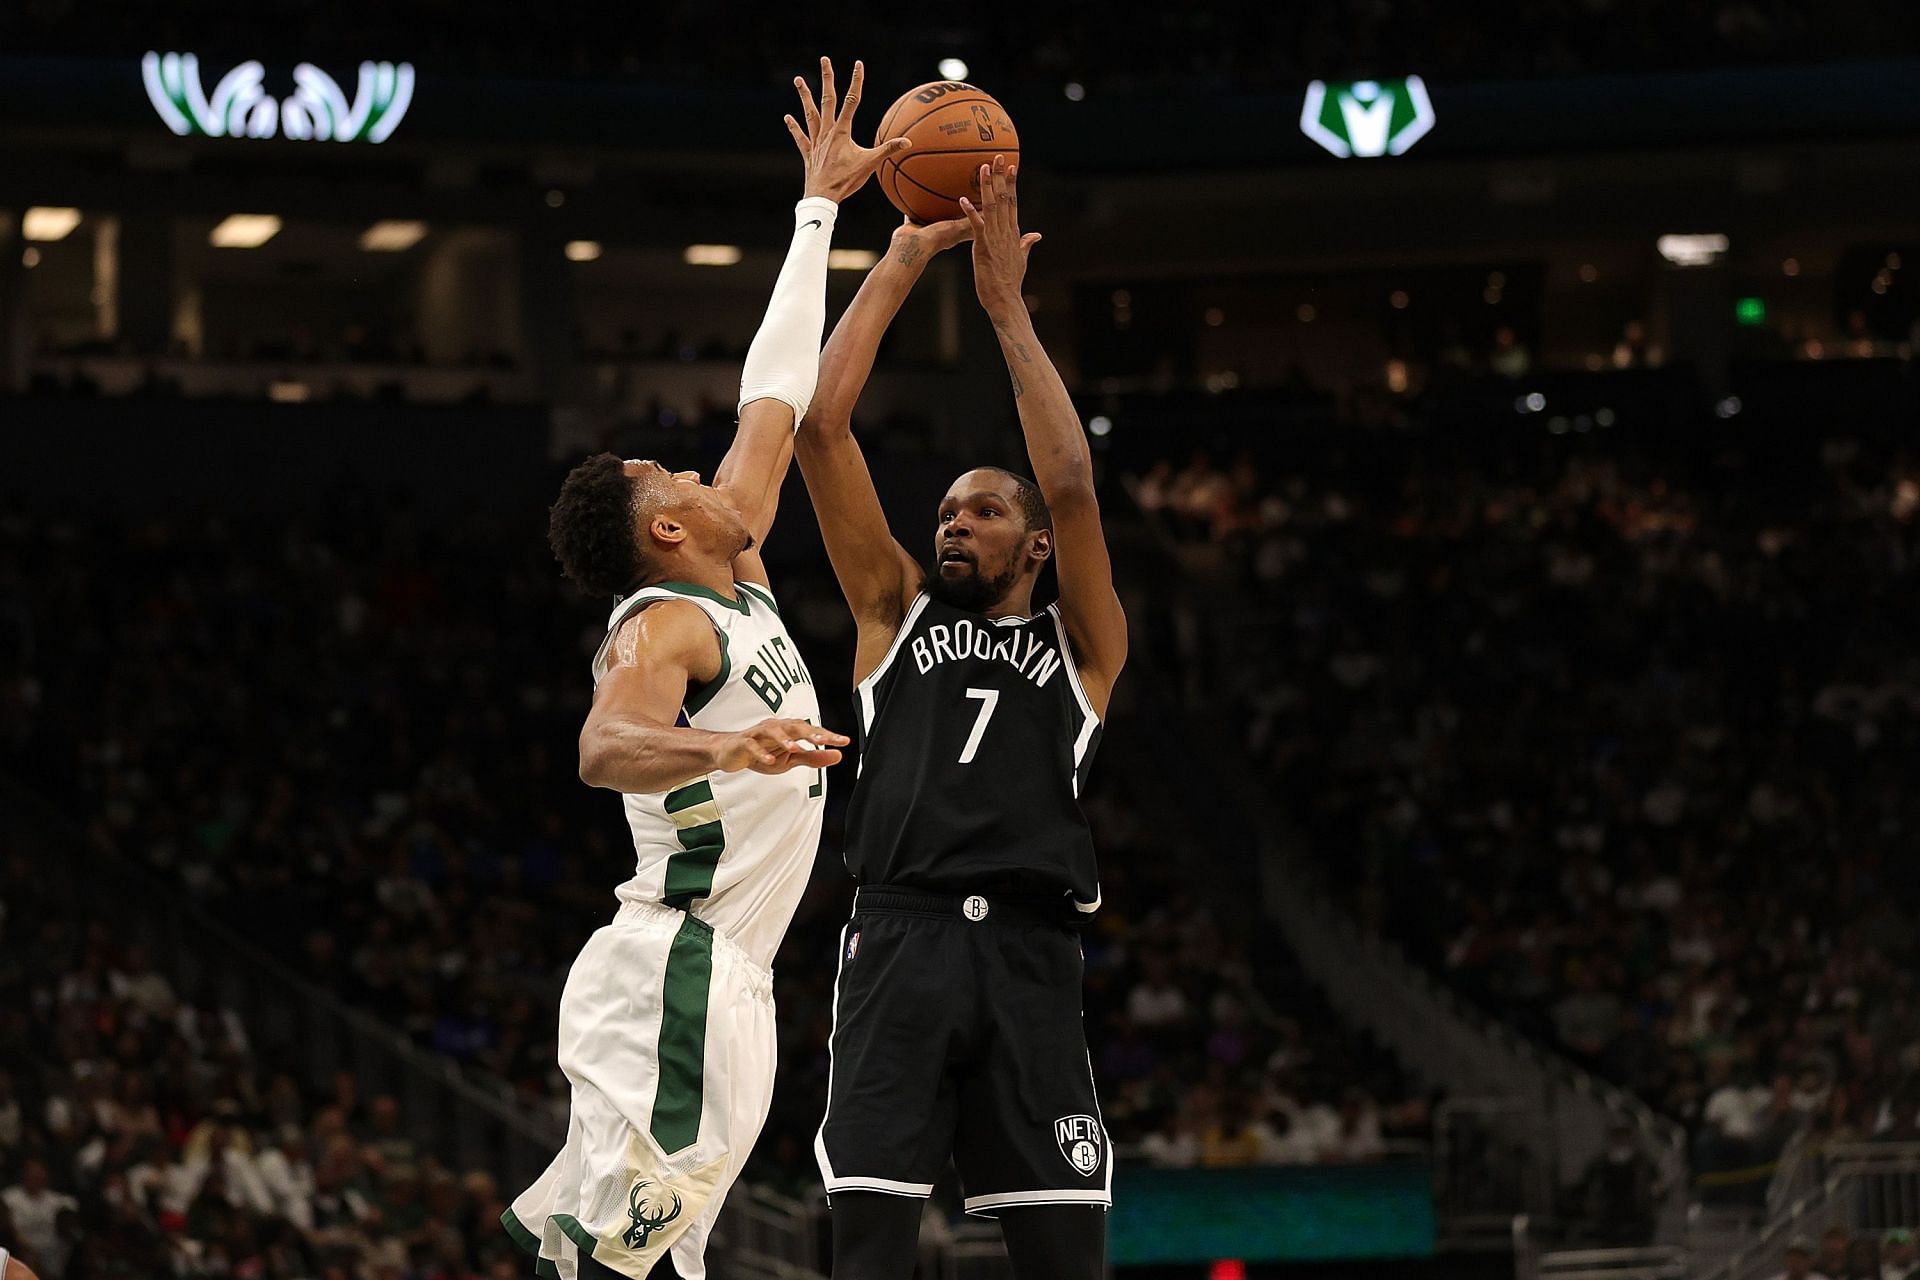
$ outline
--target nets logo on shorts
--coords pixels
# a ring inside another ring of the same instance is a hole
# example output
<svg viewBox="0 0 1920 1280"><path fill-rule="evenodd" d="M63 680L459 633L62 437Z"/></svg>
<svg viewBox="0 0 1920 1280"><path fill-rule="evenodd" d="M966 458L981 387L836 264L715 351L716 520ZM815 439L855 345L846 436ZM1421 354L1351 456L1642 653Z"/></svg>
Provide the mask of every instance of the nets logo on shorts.
<svg viewBox="0 0 1920 1280"><path fill-rule="evenodd" d="M845 959L849 962L856 960L860 942L860 932L853 932L848 938L846 946Z"/></svg>
<svg viewBox="0 0 1920 1280"><path fill-rule="evenodd" d="M671 1196L671 1208L656 1193L647 1193L656 1184L646 1179L639 1179L630 1192L629 1216L632 1224L622 1237L622 1243L630 1249L644 1249L651 1234L661 1230L680 1216L682 1209L682 1199L678 1193L667 1188L667 1194Z"/></svg>
<svg viewBox="0 0 1920 1280"><path fill-rule="evenodd" d="M1056 1141L1063 1156L1082 1175L1091 1176L1101 1168L1102 1158L1103 1134L1099 1123L1093 1116L1080 1114L1062 1117L1055 1122Z"/></svg>

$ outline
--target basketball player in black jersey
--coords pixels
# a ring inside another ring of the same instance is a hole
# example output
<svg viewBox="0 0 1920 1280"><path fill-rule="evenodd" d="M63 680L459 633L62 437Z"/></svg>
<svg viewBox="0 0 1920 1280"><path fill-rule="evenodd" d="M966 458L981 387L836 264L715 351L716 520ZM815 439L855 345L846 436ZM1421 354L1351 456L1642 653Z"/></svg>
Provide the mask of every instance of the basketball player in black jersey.
<svg viewBox="0 0 1920 1280"><path fill-rule="evenodd" d="M962 221L901 229L831 337L796 448L835 571L859 625L856 664L860 768L849 816L846 859L860 886L841 944L828 1108L815 1148L833 1208L834 1280L906 1280L911 1275L923 1202L952 1156L969 1212L998 1218L1019 1280L1102 1277L1112 1161L1093 1086L1081 1015L1082 958L1075 926L1100 904L1094 848L1077 800L1112 689L1127 656L1127 623L1114 588L1085 436L1065 386L1038 341L1021 296L1027 255L1039 236L1018 230L1016 172L1000 157L981 170L980 203ZM931 572L893 539L848 420L884 333L931 255L971 237L975 285L1005 354L1035 482L994 466L971 470L955 481L937 510ZM1059 602L1036 611L1031 596L1048 560L1058 569Z"/></svg>

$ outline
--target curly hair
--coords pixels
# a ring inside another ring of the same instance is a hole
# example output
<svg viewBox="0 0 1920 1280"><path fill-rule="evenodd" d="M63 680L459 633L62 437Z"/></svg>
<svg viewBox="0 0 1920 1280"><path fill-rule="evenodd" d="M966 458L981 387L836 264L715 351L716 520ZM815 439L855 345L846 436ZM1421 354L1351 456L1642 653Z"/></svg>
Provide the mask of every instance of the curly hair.
<svg viewBox="0 0 1920 1280"><path fill-rule="evenodd" d="M638 493L636 484L625 474L623 460L611 453L601 453L584 460L569 473L550 512L548 542L568 577L593 594L618 597L635 590L644 575L645 563L635 532Z"/></svg>

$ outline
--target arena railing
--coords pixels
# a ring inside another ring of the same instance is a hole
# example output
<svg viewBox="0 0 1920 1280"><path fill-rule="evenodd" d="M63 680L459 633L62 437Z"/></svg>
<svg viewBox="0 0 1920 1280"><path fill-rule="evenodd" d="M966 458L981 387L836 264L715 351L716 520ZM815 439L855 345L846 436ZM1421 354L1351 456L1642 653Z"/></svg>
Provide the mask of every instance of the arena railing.
<svg viewBox="0 0 1920 1280"><path fill-rule="evenodd" d="M1812 1236L1836 1224L1854 1232L1881 1232L1897 1227L1920 1228L1920 1143L1910 1142L1833 1143L1807 1155L1824 1175L1811 1190L1784 1205L1781 1212L1772 1214L1757 1238L1724 1262L1695 1270L1696 1280L1764 1280L1781 1272L1785 1244L1800 1236Z"/></svg>
<svg viewBox="0 0 1920 1280"><path fill-rule="evenodd" d="M1434 1202L1444 1244L1451 1249L1502 1248L1517 1216L1527 1222L1552 1215L1553 1208L1552 1180L1534 1141L1546 1122L1541 1109L1527 1098L1503 1096L1453 1096L1444 1099L1435 1109L1433 1119Z"/></svg>
<svg viewBox="0 0 1920 1280"><path fill-rule="evenodd" d="M1689 1182L1685 1131L1635 1097L1587 1073L1470 1006L1388 942L1361 929L1320 887L1318 876L1299 859L1282 853L1262 860L1267 908L1308 972L1348 1018L1370 1030L1426 1081L1460 1096L1492 1096L1532 1110L1544 1121L1524 1136L1548 1182L1544 1192L1536 1186L1510 1212L1523 1213L1577 1179L1604 1146L1609 1128L1624 1121L1633 1129L1640 1149L1656 1166L1661 1197L1655 1243L1678 1246L1685 1237Z"/></svg>
<svg viewBox="0 0 1920 1280"><path fill-rule="evenodd" d="M1820 1186L1823 1175L1821 1149L1812 1139L1811 1127L1804 1125L1794 1132L1778 1156L1764 1196L1765 1218L1768 1222L1786 1211L1790 1205L1806 1197Z"/></svg>

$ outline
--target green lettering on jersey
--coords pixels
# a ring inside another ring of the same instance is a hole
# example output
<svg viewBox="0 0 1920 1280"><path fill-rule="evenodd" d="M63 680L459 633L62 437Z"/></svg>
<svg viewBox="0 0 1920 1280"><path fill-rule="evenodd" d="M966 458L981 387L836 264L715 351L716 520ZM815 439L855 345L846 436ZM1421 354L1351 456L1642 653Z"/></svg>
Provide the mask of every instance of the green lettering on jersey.
<svg viewBox="0 0 1920 1280"><path fill-rule="evenodd" d="M784 692L767 675L757 663L749 667L743 678L744 683L756 693L770 710L777 713L784 700Z"/></svg>

